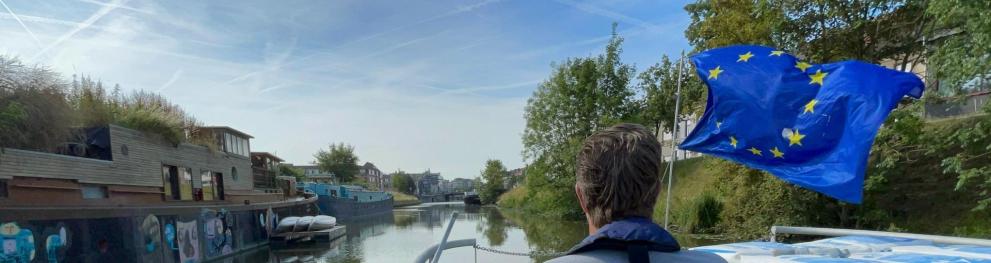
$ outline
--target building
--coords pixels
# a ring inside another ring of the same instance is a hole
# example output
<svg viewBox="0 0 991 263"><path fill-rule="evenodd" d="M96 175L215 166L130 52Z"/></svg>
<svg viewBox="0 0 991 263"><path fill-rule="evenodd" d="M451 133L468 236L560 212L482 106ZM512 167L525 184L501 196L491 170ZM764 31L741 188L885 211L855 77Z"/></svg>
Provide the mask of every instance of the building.
<svg viewBox="0 0 991 263"><path fill-rule="evenodd" d="M692 116L682 119L678 125L677 138L673 139L672 132L665 132L660 135L658 139L660 140L662 148L661 150L662 156L662 160L667 161L671 160L673 153L677 154L677 159L682 160L701 156L700 153L677 149L677 147L672 151L672 147L684 140L693 129L695 128L698 118ZM662 130L670 130L672 127L663 127Z"/></svg>
<svg viewBox="0 0 991 263"><path fill-rule="evenodd" d="M6 148L0 154L0 177L0 206L117 206L173 204L191 202L261 202L281 200L282 194L255 190L249 151L252 136L229 127L202 127L190 136L205 136L215 139L216 145L205 146L183 142L176 144L157 136L115 125L85 129L86 144L75 145L74 155L50 153Z"/></svg>
<svg viewBox="0 0 991 263"><path fill-rule="evenodd" d="M451 181L446 179L441 179L439 182L439 188L440 192L444 192L445 193L454 191L451 185Z"/></svg>
<svg viewBox="0 0 991 263"><path fill-rule="evenodd" d="M316 165L307 165L303 166L294 166L294 168L302 170L304 177L303 182L310 182L331 184L335 184L337 181L336 176L331 172L324 171Z"/></svg>
<svg viewBox="0 0 991 263"><path fill-rule="evenodd" d="M432 195L441 193L440 183L443 178L439 173L432 173L429 169L422 173L412 173L408 174L413 178L416 186L416 195Z"/></svg>
<svg viewBox="0 0 991 263"><path fill-rule="evenodd" d="M277 186L276 179L279 175L279 166L284 160L268 152L250 152L254 184L254 189L267 190L274 190L278 188Z"/></svg>
<svg viewBox="0 0 991 263"><path fill-rule="evenodd" d="M460 178L456 178L452 180L451 181L451 185L452 191L457 192L469 192L474 190L474 181L471 179Z"/></svg>
<svg viewBox="0 0 991 263"><path fill-rule="evenodd" d="M374 189L385 189L384 177L387 176L379 170L375 165L367 161L365 164L359 167L359 172L358 176L363 179L368 183L369 188Z"/></svg>

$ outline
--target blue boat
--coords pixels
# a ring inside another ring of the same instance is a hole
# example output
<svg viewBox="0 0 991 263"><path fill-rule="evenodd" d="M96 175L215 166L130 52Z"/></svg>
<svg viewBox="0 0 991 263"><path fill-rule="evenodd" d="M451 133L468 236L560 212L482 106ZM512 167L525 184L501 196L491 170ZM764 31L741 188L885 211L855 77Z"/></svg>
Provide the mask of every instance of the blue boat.
<svg viewBox="0 0 991 263"><path fill-rule="evenodd" d="M322 214L336 217L340 219L345 219L385 213L392 211L394 198L390 193L378 191L370 191L358 186L317 183L301 183L300 186L304 191L316 194L318 198L317 204Z"/></svg>

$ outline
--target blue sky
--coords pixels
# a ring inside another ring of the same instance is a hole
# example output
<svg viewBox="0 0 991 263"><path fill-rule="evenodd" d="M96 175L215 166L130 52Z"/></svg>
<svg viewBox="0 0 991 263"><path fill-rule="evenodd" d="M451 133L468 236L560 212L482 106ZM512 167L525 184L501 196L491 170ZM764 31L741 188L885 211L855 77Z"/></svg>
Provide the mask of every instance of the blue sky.
<svg viewBox="0 0 991 263"><path fill-rule="evenodd" d="M611 22L619 22L619 33L626 38L622 59L642 69L658 61L662 54L672 56L689 47L682 30L690 23L682 1L527 1L523 0L409 1L294 1L0 0L5 6L0 11L0 55L19 57L28 63L46 65L70 78L72 74L88 75L108 83L119 83L124 90L158 91L208 125L231 126L255 136L251 151L270 151L296 164L311 163L313 153L334 141L353 144L362 162L369 160L388 173L399 169L415 172L431 169L449 178L477 176L487 159L501 159L510 169L523 166L520 137L525 125L523 114L526 101L539 82L547 78L552 62L600 53L609 37Z"/></svg>

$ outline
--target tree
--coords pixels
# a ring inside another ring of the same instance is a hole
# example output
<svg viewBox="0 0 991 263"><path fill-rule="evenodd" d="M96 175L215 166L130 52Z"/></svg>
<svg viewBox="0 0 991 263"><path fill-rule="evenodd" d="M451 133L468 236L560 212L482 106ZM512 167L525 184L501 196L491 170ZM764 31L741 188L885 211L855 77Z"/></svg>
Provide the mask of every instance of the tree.
<svg viewBox="0 0 991 263"><path fill-rule="evenodd" d="M314 155L317 165L321 170L333 173L341 182L353 182L357 176L359 168L358 164L359 158L355 155L353 146L342 143L330 144L329 150L320 150Z"/></svg>
<svg viewBox="0 0 991 263"><path fill-rule="evenodd" d="M991 31L991 20L987 19L987 13L991 8L991 2L987 1L945 0L941 1L930 1L926 13L934 19L935 28L928 40L936 43L934 51L929 62L934 69L935 73L950 89L949 94L959 93L964 89L988 83L991 78Z"/></svg>
<svg viewBox="0 0 991 263"><path fill-rule="evenodd" d="M414 194L416 187L413 178L409 175L402 171L397 171L391 175L393 188L397 191L408 194Z"/></svg>
<svg viewBox="0 0 991 263"><path fill-rule="evenodd" d="M301 181L305 179L305 176L303 170L296 168L291 165L287 164L280 164L278 165L279 173L282 176L289 176L294 177L298 180L296 181Z"/></svg>
<svg viewBox="0 0 991 263"><path fill-rule="evenodd" d="M698 78L694 76L693 67L686 62L682 69L683 73L679 75L677 61L673 62L665 55L661 57L661 62L649 67L639 74L638 78L639 82L637 87L643 95L641 103L640 116L641 121L654 129L656 137L663 131L671 131L676 101L677 84L681 81L681 103L679 115L679 119L683 119L693 115L698 115L704 110L706 90Z"/></svg>
<svg viewBox="0 0 991 263"><path fill-rule="evenodd" d="M633 67L620 61L622 38L616 34L614 24L613 35L606 47L605 53L594 57L571 58L560 64L555 64L551 76L540 84L528 101L525 110L526 127L523 134L524 158L531 160L527 178L528 196L532 193L532 202L528 202L531 211L575 217L579 217L581 213L572 189L575 182L574 160L583 139L601 128L625 121L636 121L637 103L633 101L634 92L629 85L635 72ZM536 184L530 185L531 180Z"/></svg>
<svg viewBox="0 0 991 263"><path fill-rule="evenodd" d="M487 160L485 168L481 173L481 177L484 181L480 193L480 198L483 203L491 204L496 202L499 196L505 191L504 178L507 174L507 170L500 160L489 160Z"/></svg>
<svg viewBox="0 0 991 263"><path fill-rule="evenodd" d="M780 45L780 41L776 41L774 32L780 29L785 18L783 9L776 3L766 0L728 0L724 1L708 0L701 0L685 6L685 10L690 14L692 21L685 32L687 38L696 50L704 50L734 44L743 44Z"/></svg>

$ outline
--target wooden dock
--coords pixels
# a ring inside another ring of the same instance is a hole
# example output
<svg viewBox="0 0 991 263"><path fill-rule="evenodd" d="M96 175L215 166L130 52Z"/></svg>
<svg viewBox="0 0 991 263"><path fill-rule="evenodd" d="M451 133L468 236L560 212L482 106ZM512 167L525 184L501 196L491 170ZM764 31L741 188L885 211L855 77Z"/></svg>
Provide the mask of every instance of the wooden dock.
<svg viewBox="0 0 991 263"><path fill-rule="evenodd" d="M274 245L284 245L297 243L316 242L329 242L338 239L346 234L346 226L342 225L339 225L329 229L317 231L280 233L270 236L270 243Z"/></svg>

